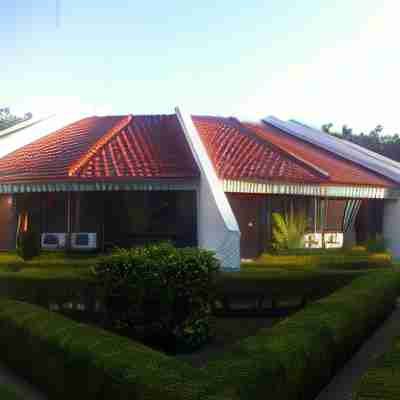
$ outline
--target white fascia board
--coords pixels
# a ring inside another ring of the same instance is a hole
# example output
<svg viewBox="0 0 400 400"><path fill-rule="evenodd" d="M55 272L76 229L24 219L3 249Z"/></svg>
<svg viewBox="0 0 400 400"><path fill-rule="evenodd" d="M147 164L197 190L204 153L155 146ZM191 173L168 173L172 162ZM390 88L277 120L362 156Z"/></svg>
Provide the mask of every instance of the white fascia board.
<svg viewBox="0 0 400 400"><path fill-rule="evenodd" d="M214 251L221 262L223 269L232 270L240 270L240 230L234 214L224 191L223 186L217 175L203 143L190 115L184 112L179 107L175 107L176 114L194 158L198 166L201 178L199 186L197 210L198 232L198 242L200 247Z"/></svg>
<svg viewBox="0 0 400 400"><path fill-rule="evenodd" d="M51 115L33 123L32 122L25 127L17 126L9 128L9 132L4 131L0 137L0 158L5 156L37 140L87 116L82 113L71 113L67 114Z"/></svg>
<svg viewBox="0 0 400 400"><path fill-rule="evenodd" d="M282 121L275 117L270 116L263 119L262 121L271 125L289 134L329 151L368 169L384 176L400 184L400 164L383 156L377 154L353 143L344 141L319 130L294 122Z"/></svg>

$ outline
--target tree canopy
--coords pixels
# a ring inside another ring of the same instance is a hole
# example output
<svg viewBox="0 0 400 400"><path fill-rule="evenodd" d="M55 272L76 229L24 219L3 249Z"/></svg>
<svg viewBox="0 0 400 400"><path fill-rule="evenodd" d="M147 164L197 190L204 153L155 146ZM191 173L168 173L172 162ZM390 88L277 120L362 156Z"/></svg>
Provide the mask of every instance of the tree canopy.
<svg viewBox="0 0 400 400"><path fill-rule="evenodd" d="M12 114L9 107L3 107L5 108L0 108L0 131L8 128L18 123L32 118L32 113L26 113L22 116L23 117Z"/></svg>
<svg viewBox="0 0 400 400"><path fill-rule="evenodd" d="M399 134L383 134L384 129L383 126L379 124L368 133L361 132L357 134L352 131L354 130L346 125L343 125L341 131L337 131L333 129L333 123L326 123L321 126L322 131L342 139L352 142L397 161L400 161L400 138Z"/></svg>

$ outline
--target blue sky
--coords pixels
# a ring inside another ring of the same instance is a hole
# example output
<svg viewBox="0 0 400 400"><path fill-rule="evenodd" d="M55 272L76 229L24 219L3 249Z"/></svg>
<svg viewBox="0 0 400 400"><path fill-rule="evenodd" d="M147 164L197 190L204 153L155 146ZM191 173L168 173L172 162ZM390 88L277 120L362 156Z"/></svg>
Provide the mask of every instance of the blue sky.
<svg viewBox="0 0 400 400"><path fill-rule="evenodd" d="M176 105L182 105L189 112L201 114L234 115L246 118L259 118L271 114L284 118L294 118L317 125L331 121L340 126L345 122L356 130L370 130L378 124L383 124L386 133L400 133L399 111L400 75L400 25L397 20L400 10L397 0L301 0L258 0L146 1L58 0L59 6L57 12L57 0L3 0L0 4L0 105L8 105L18 112L56 110L60 108L89 108L98 114L143 113L171 113Z"/></svg>

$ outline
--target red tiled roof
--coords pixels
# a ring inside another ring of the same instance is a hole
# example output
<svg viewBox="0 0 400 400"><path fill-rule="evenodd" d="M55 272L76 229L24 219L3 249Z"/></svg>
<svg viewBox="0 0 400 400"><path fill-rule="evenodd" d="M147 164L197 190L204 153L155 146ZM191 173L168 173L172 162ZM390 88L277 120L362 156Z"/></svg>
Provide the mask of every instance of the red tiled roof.
<svg viewBox="0 0 400 400"><path fill-rule="evenodd" d="M0 182L5 182L60 179L70 179L145 178L182 178L197 177L199 173L178 121L175 115L157 115L153 116L137 116L89 117L67 126L28 145L0 159Z"/></svg>
<svg viewBox="0 0 400 400"><path fill-rule="evenodd" d="M326 177L319 172L316 168L303 162L258 136L235 118L206 117L193 116L193 121L197 129L220 178L225 179L253 179L269 181L310 183L320 183L325 181Z"/></svg>
<svg viewBox="0 0 400 400"><path fill-rule="evenodd" d="M263 139L277 147L295 154L304 160L318 166L324 170L330 175L325 184L360 185L366 185L386 187L392 187L397 185L394 182L353 162L344 159L337 155L326 150L297 138L265 123L256 124L252 123L244 123L243 125Z"/></svg>

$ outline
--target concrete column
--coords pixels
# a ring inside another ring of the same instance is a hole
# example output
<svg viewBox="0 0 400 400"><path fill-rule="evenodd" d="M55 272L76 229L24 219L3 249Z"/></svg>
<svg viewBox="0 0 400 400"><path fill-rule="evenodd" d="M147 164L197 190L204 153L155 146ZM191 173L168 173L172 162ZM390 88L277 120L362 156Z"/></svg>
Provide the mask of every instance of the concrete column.
<svg viewBox="0 0 400 400"><path fill-rule="evenodd" d="M387 240L389 248L394 258L400 259L400 200L384 200L383 225L383 237Z"/></svg>

